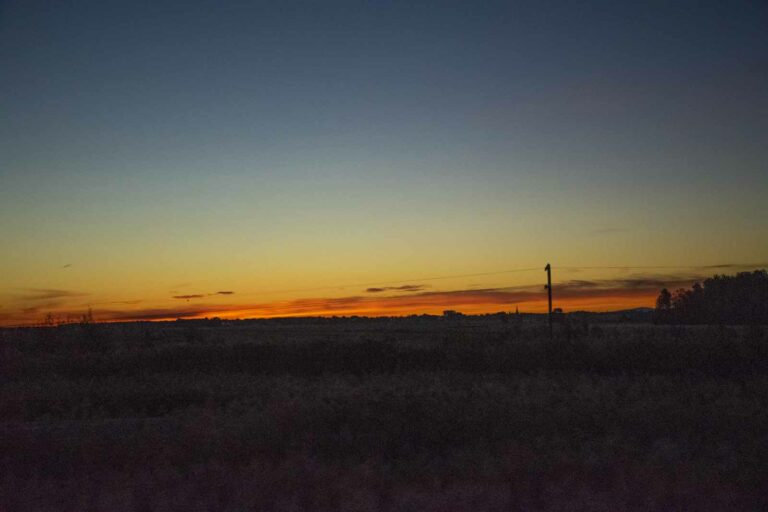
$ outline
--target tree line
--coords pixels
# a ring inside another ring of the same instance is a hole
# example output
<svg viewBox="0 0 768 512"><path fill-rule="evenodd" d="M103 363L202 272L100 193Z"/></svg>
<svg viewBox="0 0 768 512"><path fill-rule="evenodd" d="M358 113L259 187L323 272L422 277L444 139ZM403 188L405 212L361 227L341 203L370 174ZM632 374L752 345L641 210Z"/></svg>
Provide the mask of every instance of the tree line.
<svg viewBox="0 0 768 512"><path fill-rule="evenodd" d="M716 275L703 281L703 283L696 282L690 289L681 288L672 293L665 288L661 290L656 302L656 321L660 323L713 324L768 324L768 273L763 269L750 272L741 272L734 275Z"/></svg>

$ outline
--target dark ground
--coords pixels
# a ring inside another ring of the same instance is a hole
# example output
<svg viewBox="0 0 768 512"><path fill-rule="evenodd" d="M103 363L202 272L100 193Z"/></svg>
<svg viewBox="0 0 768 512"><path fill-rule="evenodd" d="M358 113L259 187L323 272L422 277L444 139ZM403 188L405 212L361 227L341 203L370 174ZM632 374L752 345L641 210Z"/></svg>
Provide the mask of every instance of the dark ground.
<svg viewBox="0 0 768 512"><path fill-rule="evenodd" d="M432 318L399 319L293 320L92 325L0 330L0 511L109 511L522 510L768 510L768 341L765 328L671 327L614 324L559 326L552 341L543 323L496 317Z"/></svg>

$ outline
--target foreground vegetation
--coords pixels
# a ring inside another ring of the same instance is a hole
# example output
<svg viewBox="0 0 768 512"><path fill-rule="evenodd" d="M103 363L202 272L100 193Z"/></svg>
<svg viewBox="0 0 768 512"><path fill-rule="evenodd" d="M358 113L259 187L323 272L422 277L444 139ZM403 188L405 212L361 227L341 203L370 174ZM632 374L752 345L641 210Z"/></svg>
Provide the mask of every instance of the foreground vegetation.
<svg viewBox="0 0 768 512"><path fill-rule="evenodd" d="M329 321L309 320L213 323L180 322L163 324L93 325L0 331L0 433L0 510L233 510L695 510L768 508L768 436L768 340L762 327L559 326L553 340L542 323L468 317L456 320L429 318Z"/></svg>

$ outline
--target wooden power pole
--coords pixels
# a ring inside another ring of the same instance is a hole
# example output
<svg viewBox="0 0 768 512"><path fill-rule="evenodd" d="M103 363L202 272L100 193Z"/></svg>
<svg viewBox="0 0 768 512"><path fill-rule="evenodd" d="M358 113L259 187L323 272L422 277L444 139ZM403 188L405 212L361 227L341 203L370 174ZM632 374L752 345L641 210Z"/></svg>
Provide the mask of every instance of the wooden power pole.
<svg viewBox="0 0 768 512"><path fill-rule="evenodd" d="M549 324L550 334L552 334L553 323L552 310L552 298L551 275L551 266L548 262L544 270L547 272L547 284L545 287L548 292L548 320Z"/></svg>

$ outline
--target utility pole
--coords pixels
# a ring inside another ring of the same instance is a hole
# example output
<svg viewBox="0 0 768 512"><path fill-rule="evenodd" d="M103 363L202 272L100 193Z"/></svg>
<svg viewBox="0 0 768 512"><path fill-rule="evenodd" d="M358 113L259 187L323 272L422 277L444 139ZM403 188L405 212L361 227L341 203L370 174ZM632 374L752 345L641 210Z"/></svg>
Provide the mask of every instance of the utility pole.
<svg viewBox="0 0 768 512"><path fill-rule="evenodd" d="M548 263L544 269L547 273L547 284L545 287L548 292L548 319L549 325L550 335L552 335L553 324L552 311L552 298L551 275L551 265Z"/></svg>

